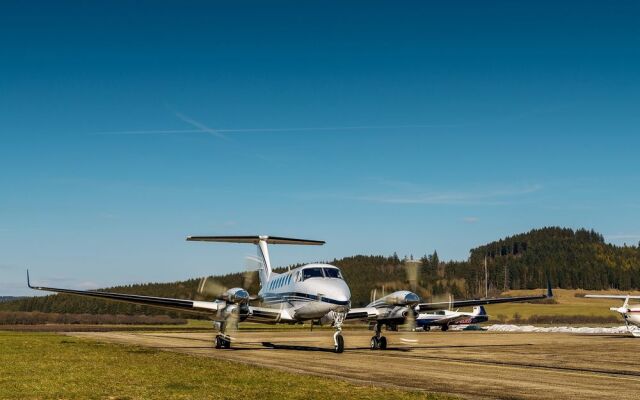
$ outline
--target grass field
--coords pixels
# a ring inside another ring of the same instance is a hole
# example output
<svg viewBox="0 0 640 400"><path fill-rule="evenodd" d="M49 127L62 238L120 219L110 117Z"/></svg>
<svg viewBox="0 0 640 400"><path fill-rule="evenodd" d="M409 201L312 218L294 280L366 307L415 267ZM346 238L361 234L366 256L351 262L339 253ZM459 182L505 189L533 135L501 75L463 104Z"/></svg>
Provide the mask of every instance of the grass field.
<svg viewBox="0 0 640 400"><path fill-rule="evenodd" d="M556 304L511 303L491 305L485 307L491 318L490 322L496 322L497 316L502 313L510 320L517 311L522 318L527 318L533 315L575 315L598 316L610 316L615 314L608 309L613 306L618 307L622 305L623 300L594 299L590 299L582 297L576 297L576 293L607 294L622 294L615 291L590 291L559 289L554 289L553 291ZM504 295L511 296L533 295L544 293L543 289L536 290L516 290L504 293ZM640 292L631 292L631 294L640 294ZM620 317L620 323L624 322Z"/></svg>
<svg viewBox="0 0 640 400"><path fill-rule="evenodd" d="M281 372L270 369L214 359L161 351L156 349L126 345L108 344L48 333L0 332L0 399L225 399L229 398L268 399L306 399L343 397L347 394L350 399L392 398L397 399L443 399L447 397L368 386L362 386L320 377Z"/></svg>

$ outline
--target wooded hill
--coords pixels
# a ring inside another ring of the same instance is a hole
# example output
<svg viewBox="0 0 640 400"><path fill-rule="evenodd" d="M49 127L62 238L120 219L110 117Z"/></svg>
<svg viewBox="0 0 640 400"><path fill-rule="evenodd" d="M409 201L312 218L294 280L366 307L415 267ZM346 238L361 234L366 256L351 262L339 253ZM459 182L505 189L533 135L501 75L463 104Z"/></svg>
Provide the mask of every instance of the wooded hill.
<svg viewBox="0 0 640 400"><path fill-rule="evenodd" d="M447 299L450 294L457 298L483 296L485 289L484 266L486 261L488 276L489 296L495 295L505 290L544 288L549 277L554 287L592 290L613 288L623 290L640 289L640 249L636 246L617 246L605 243L603 236L593 231L550 227L512 236L472 249L468 261L440 261L436 252L420 258L417 287L411 289L407 276L407 262L396 256L368 256L360 255L327 261L341 268L343 274L351 289L353 306L363 306L369 302L374 289L377 297L394 290L405 289L415 290L423 299ZM160 310L126 304L66 295L25 298L0 304L0 310L82 313L128 314L136 313L180 315ZM199 278L185 281L169 283L151 283L112 287L104 290L116 292L190 299L202 299L197 293ZM244 272L212 277L224 286L229 287L243 286L245 276ZM254 275L248 288L251 294L259 291L258 278Z"/></svg>

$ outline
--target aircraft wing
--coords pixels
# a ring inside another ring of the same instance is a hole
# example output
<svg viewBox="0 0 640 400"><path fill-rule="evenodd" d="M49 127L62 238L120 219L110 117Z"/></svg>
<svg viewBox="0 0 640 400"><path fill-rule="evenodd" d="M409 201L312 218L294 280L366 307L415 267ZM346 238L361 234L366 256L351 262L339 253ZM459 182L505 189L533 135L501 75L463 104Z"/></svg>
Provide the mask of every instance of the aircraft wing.
<svg viewBox="0 0 640 400"><path fill-rule="evenodd" d="M615 299L628 299L626 298L633 299L640 299L640 296L636 295L588 295L590 294L584 296L587 298L594 298Z"/></svg>
<svg viewBox="0 0 640 400"><path fill-rule="evenodd" d="M215 302L188 300L127 294L98 291L89 291L59 288L36 286L31 285L28 272L27 273L27 279L28 287L32 289L46 291L104 299L154 307L190 313L211 315L216 313L219 307L219 303Z"/></svg>
<svg viewBox="0 0 640 400"><path fill-rule="evenodd" d="M465 300L456 300L449 302L419 303L415 308L418 311L440 310L445 309L472 306L503 303L520 302L551 298L554 296L549 282L546 294L535 296L524 296L512 297L492 298Z"/></svg>

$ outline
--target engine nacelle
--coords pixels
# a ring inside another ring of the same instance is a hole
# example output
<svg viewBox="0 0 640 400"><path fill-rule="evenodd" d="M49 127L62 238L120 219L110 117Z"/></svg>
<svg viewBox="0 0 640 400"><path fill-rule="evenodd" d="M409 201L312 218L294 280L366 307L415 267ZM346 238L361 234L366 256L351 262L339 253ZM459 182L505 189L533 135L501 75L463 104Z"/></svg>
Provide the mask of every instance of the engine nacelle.
<svg viewBox="0 0 640 400"><path fill-rule="evenodd" d="M419 304L420 300L419 296L412 292L404 290L400 290L402 291L397 291L385 296L377 301L383 301L387 304L392 305L412 305Z"/></svg>
<svg viewBox="0 0 640 400"><path fill-rule="evenodd" d="M230 303L239 304L245 304L249 302L250 296L246 290L242 288L232 288L227 290L222 297L226 301Z"/></svg>

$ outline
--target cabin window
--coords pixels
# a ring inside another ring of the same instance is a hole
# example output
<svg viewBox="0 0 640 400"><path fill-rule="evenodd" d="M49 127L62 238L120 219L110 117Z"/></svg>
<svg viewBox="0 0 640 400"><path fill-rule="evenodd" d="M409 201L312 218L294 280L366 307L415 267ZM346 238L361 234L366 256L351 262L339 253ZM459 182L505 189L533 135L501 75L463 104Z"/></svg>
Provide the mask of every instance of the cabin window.
<svg viewBox="0 0 640 400"><path fill-rule="evenodd" d="M305 280L311 278L323 278L324 276L322 268L307 268L302 271L303 275L303 280Z"/></svg>
<svg viewBox="0 0 640 400"><path fill-rule="evenodd" d="M324 275L328 278L335 278L342 279L342 276L339 269L335 268L324 268Z"/></svg>

